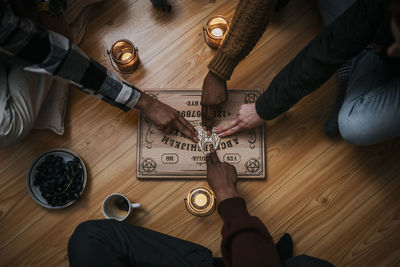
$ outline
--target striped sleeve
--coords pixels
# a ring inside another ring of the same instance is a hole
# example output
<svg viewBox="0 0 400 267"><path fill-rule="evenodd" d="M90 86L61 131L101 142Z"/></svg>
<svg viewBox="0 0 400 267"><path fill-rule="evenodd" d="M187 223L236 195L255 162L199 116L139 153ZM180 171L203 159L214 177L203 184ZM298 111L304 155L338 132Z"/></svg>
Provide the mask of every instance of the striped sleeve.
<svg viewBox="0 0 400 267"><path fill-rule="evenodd" d="M70 40L62 35L47 30L35 24L31 21L27 19L21 18L15 15L7 4L1 13L0 22L0 57L9 62L22 68L27 71L52 75L67 80L83 91L96 96L110 104L120 108L126 112L135 106L140 98L141 92L134 86L123 81L105 67L89 57L79 48L73 44Z"/></svg>

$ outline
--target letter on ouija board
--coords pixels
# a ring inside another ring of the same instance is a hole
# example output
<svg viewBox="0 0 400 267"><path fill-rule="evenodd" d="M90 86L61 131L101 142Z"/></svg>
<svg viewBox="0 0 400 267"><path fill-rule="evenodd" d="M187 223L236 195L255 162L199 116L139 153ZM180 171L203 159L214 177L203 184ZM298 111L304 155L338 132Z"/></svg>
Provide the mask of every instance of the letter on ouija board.
<svg viewBox="0 0 400 267"><path fill-rule="evenodd" d="M162 142L166 144L167 144L167 143L169 139L169 138L165 136L162 138Z"/></svg>
<svg viewBox="0 0 400 267"><path fill-rule="evenodd" d="M237 136L236 138L234 138L232 139L237 146L239 143Z"/></svg>
<svg viewBox="0 0 400 267"><path fill-rule="evenodd" d="M175 146L175 148L179 148L179 147L181 143L182 142L176 141Z"/></svg>

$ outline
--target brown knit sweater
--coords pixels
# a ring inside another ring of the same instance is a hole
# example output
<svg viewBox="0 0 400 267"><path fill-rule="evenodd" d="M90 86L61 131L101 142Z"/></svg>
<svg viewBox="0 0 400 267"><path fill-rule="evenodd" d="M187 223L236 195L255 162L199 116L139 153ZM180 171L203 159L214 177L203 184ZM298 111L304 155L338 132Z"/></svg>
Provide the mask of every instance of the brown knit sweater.
<svg viewBox="0 0 400 267"><path fill-rule="evenodd" d="M237 66L240 61L246 57L253 48L262 35L266 28L275 8L276 0L240 0L235 12L229 31L222 45L213 59L208 66L210 71L217 75L225 80L229 80L235 67Z"/></svg>

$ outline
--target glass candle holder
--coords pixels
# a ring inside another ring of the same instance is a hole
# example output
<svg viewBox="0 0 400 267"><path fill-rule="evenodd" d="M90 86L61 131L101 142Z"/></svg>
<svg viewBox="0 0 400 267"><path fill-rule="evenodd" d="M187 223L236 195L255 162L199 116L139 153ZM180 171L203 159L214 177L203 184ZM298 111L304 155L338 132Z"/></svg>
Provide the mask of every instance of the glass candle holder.
<svg viewBox="0 0 400 267"><path fill-rule="evenodd" d="M138 50L129 40L123 39L115 42L112 46L110 51L108 51L108 54L111 55L112 60L118 68L117 70L122 73L130 73L134 72L137 68L139 64L139 57ZM115 69L114 65L113 66Z"/></svg>
<svg viewBox="0 0 400 267"><path fill-rule="evenodd" d="M206 216L210 215L215 211L216 207L216 201L214 193L209 189L205 187L199 187L190 191L185 201L186 208L190 214L197 216Z"/></svg>
<svg viewBox="0 0 400 267"><path fill-rule="evenodd" d="M221 46L226 35L229 29L229 23L227 19L224 17L219 15L217 16L211 17L208 21L205 27L203 27L204 37L207 44L212 48L217 49Z"/></svg>

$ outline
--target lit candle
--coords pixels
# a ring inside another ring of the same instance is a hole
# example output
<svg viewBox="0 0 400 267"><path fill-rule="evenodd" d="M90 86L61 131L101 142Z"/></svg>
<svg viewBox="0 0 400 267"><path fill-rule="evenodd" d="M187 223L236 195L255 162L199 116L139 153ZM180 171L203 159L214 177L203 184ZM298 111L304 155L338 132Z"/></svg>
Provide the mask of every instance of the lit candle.
<svg viewBox="0 0 400 267"><path fill-rule="evenodd" d="M216 202L214 193L209 189L205 187L199 187L194 189L190 192L185 200L186 207L188 211L192 214L196 216L207 216L211 214L215 211L216 206Z"/></svg>
<svg viewBox="0 0 400 267"><path fill-rule="evenodd" d="M129 60L132 56L133 54L131 52L127 52L123 54L122 55L120 59L121 61L125 61Z"/></svg>
<svg viewBox="0 0 400 267"><path fill-rule="evenodd" d="M222 37L224 34L223 30L219 28L215 28L211 30L211 34L216 37Z"/></svg>
<svg viewBox="0 0 400 267"><path fill-rule="evenodd" d="M130 73L134 72L137 68L139 64L139 57L137 48L128 40L122 39L124 40L119 40L112 45L111 49L111 53L110 53L113 60L121 73Z"/></svg>
<svg viewBox="0 0 400 267"><path fill-rule="evenodd" d="M216 49L220 47L229 29L229 23L225 17L221 16L216 16L209 19L206 25L203 29L205 33L204 34L205 40L207 44L211 47Z"/></svg>
<svg viewBox="0 0 400 267"><path fill-rule="evenodd" d="M194 201L194 202L197 206L202 207L206 205L207 203L207 196L203 194L199 194L195 196Z"/></svg>
<svg viewBox="0 0 400 267"><path fill-rule="evenodd" d="M224 36L224 32L223 30L219 28L216 28L211 30L211 34L216 37L220 37Z"/></svg>

